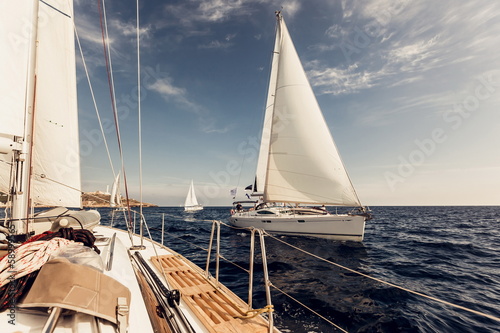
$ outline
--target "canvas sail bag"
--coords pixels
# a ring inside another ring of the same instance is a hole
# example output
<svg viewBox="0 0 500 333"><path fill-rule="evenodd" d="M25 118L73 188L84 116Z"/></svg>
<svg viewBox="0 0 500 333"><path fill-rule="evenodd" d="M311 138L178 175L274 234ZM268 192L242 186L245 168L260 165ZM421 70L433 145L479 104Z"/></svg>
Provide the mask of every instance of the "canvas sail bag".
<svg viewBox="0 0 500 333"><path fill-rule="evenodd" d="M59 258L48 261L41 269L32 287L22 302L17 306L21 308L37 308L58 307L88 314L107 320L120 326L127 325L128 321L128 309L130 305L130 291L123 284L91 267L70 263L67 259Z"/></svg>

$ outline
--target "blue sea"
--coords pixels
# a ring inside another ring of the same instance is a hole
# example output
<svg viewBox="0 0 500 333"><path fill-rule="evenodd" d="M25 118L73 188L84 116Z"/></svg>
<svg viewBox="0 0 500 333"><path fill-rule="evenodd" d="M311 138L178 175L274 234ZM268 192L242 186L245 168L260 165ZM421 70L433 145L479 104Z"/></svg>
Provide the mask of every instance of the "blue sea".
<svg viewBox="0 0 500 333"><path fill-rule="evenodd" d="M272 299L275 309L275 325L284 332L341 332L333 326L295 301L295 299L348 332L500 332L500 322L419 296L362 276L329 263L333 262L378 279L495 317L500 318L500 206L478 206L466 207L434 206L430 207L371 207L375 218L366 224L365 240L361 243L332 241L305 237L278 236L265 238L270 279L272 284L290 296L272 288ZM213 219L228 223L229 207L208 207L196 213L185 213L182 208L143 208L154 239L160 241L162 215L165 222L165 244L205 268L206 253L198 247L207 248ZM248 274L236 265L248 268L250 236L245 231L232 229L223 225L221 229L221 253L229 262L221 261L220 280L246 301L247 297ZM261 258L257 255L254 297L254 307L265 306L265 296L262 284ZM104 225L111 215L105 208L102 212ZM315 258L308 253L324 258L330 262ZM287 245L289 244L307 252L302 252Z"/></svg>
<svg viewBox="0 0 500 333"><path fill-rule="evenodd" d="M283 236L265 238L270 279L271 283L282 291L272 288L272 299L275 310L275 325L283 332L340 332L331 324L301 305L297 301L349 332L500 332L500 321L458 309L371 279L332 264L332 262L395 285L496 317L500 317L500 206L478 206L466 207L434 206L430 207L371 207L375 219L367 221L365 239L362 243L325 240L315 238ZM154 207L143 209L154 240L161 241L161 220L165 222L164 243L205 269L206 251L199 248L207 249L213 219L227 223L230 207L207 207L202 211L186 214L181 207ZM248 274L239 267L248 268L250 236L247 232L221 225L221 254L230 262L220 261L220 280L246 301L248 293ZM254 292L254 308L263 307L265 303L260 252L257 246L256 273ZM103 224L110 223L110 209L100 209ZM117 226L124 226L123 221L116 220ZM310 254L326 259L328 262L318 259ZM213 263L210 271L215 275ZM304 250L296 250L287 244Z"/></svg>

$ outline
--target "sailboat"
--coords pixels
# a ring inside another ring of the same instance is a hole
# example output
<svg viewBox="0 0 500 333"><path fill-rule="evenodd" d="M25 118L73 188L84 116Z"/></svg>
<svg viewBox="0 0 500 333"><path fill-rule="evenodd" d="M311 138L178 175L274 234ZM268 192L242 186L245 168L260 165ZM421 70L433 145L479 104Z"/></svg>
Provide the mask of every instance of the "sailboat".
<svg viewBox="0 0 500 333"><path fill-rule="evenodd" d="M243 301L228 289L209 273L208 268L204 271L174 251L154 241L143 237L144 219L141 210L139 235L133 233L130 226L125 230L101 225L98 211L71 211L63 206L81 208L80 169L78 134L73 7L72 0L28 1L3 1L0 5L0 43L2 47L2 60L0 64L0 91L2 103L0 118L0 191L8 194L6 214L0 230L0 242L3 246L0 264L0 332L271 332L279 332L273 327L270 303L267 319L252 312L251 304ZM37 204L56 207L34 215L34 208Z"/></svg>
<svg viewBox="0 0 500 333"><path fill-rule="evenodd" d="M198 211L203 209L203 206L198 203L195 192L194 187L193 180L191 180L191 182L185 202L184 207L185 211L190 212Z"/></svg>
<svg viewBox="0 0 500 333"><path fill-rule="evenodd" d="M109 202L110 206L111 207L118 211L122 211L126 210L126 206L125 208L122 201L122 197L120 191L120 174L119 172L116 176L112 186Z"/></svg>
<svg viewBox="0 0 500 333"><path fill-rule="evenodd" d="M281 234L308 236L338 240L362 241L364 236L365 221L371 217L367 208L362 206L348 175L316 99L296 51L281 12L276 12L277 27L258 162L254 183L250 186L253 196L258 198L250 209L244 209L240 201L233 202L234 208L231 213L230 223L239 227L254 227ZM350 207L354 210L344 214L331 214L325 206Z"/></svg>

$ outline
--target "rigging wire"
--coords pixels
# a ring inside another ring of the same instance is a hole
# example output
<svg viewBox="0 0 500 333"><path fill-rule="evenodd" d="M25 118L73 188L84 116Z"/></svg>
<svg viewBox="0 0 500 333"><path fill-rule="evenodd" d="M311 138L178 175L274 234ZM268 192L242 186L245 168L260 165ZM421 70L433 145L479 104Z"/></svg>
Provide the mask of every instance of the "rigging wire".
<svg viewBox="0 0 500 333"><path fill-rule="evenodd" d="M272 284L269 285L284 295L288 297L300 305L313 313L330 324L343 332L348 332L339 326L317 312L298 300L289 294Z"/></svg>
<svg viewBox="0 0 500 333"><path fill-rule="evenodd" d="M270 286L285 295L317 316L343 332L347 332L339 326L299 301L279 288L275 286L270 282ZM164 232L172 237L182 241L194 247L202 250L208 253L208 249L201 247L198 245L186 240L174 235L174 234L164 231ZM219 253L219 258L232 265L244 271L248 274L250 274L250 270L246 269L234 262L225 257ZM223 225L227 226L233 229L244 230L249 231L249 228L237 227L228 225L221 221L218 221ZM203 222L208 222L212 223L212 220L200 220ZM149 228L152 230L161 231L161 229L153 228Z"/></svg>
<svg viewBox="0 0 500 333"><path fill-rule="evenodd" d="M415 295L446 305L472 313L484 317L497 321L500 321L500 317L495 316L475 310L456 304L431 296L379 279L339 264L304 250L298 247L284 241L264 231L265 235L303 253L325 262L329 264L378 282L385 285L402 290ZM271 286L277 290L295 301L325 320L326 319L311 309L301 303L271 283ZM184 242L185 242L203 250L208 251L208 250L188 241L174 235L166 231L165 233ZM234 229L250 231L251 228L238 227L232 226L220 221L220 224L228 227ZM240 267L238 265L221 256L221 258L237 267ZM200 220L204 222L210 222L207 220ZM150 228L153 230L160 230L158 229ZM247 271L246 269L242 268L242 270Z"/></svg>
<svg viewBox="0 0 500 333"><path fill-rule="evenodd" d="M127 180L124 163L124 158L119 125L115 94L114 83L112 72L110 51L109 48L109 40L105 8L105 1L102 0L102 7L100 1L98 0L98 7L99 11L101 32L103 45L103 49L105 57L106 68L108 80L110 96L112 104L112 108L119 151L122 171L124 180L124 185L127 204L128 215L127 228L129 232L129 237L132 239L130 234L132 221L131 222L130 203L127 182Z"/></svg>
<svg viewBox="0 0 500 333"><path fill-rule="evenodd" d="M87 79L94 107L97 117L106 150L109 162L112 170L113 176L115 179L116 175L109 148L106 137L103 127L102 122L96 100L93 88L87 66L83 51L81 45L77 29L75 24L73 20L74 29L77 42L82 60L83 65L84 69Z"/></svg>
<svg viewBox="0 0 500 333"><path fill-rule="evenodd" d="M139 163L139 178L140 214L141 218L140 229L140 234L142 237L143 230L142 226L143 212L143 201L142 178L142 152L141 115L141 77L140 54L140 33L139 0L136 0L136 25L137 55L137 78L138 100L138 133Z"/></svg>
<svg viewBox="0 0 500 333"><path fill-rule="evenodd" d="M343 269L356 274L370 279L378 282L410 293L416 295L432 300L436 302L460 309L478 315L491 319L498 321L500 321L500 318L495 316L491 315L478 311L459 305L431 296L397 285L365 274L334 262L299 248L276 237L271 235L265 231L264 232L266 235L288 246L313 257L327 263Z"/></svg>

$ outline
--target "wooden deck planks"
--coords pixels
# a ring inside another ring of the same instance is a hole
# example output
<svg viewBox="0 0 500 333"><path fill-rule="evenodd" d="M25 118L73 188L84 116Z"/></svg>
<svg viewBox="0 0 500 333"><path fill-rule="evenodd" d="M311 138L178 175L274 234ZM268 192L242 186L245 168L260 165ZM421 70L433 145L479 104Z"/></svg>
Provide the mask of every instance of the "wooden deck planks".
<svg viewBox="0 0 500 333"><path fill-rule="evenodd" d="M157 257L152 257L151 260L158 270L165 272L167 280L172 287L180 291L184 301L199 318L203 322L207 329L211 332L263 333L268 331L268 324L266 320L260 316L250 319L235 318L246 313L247 305L241 299L233 297L231 292L226 292L225 286L217 287L217 288L202 275L195 271L180 258L173 255L164 255Z"/></svg>

